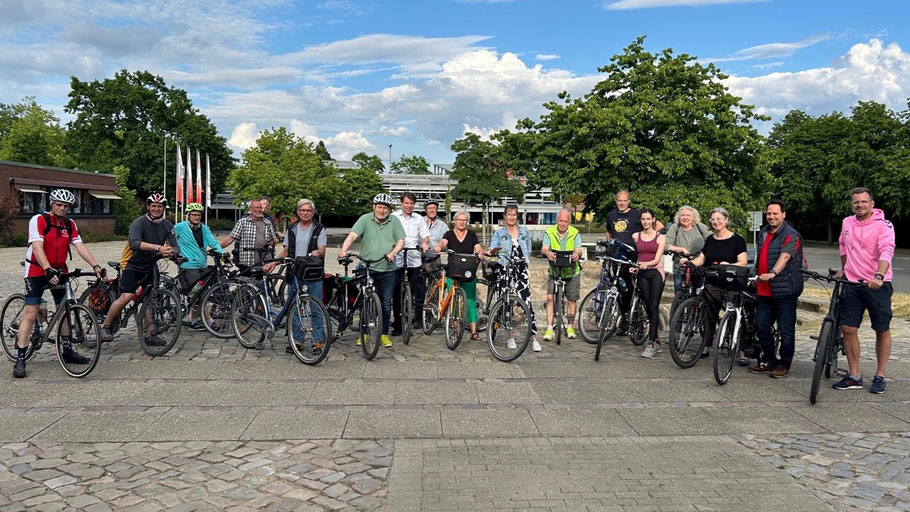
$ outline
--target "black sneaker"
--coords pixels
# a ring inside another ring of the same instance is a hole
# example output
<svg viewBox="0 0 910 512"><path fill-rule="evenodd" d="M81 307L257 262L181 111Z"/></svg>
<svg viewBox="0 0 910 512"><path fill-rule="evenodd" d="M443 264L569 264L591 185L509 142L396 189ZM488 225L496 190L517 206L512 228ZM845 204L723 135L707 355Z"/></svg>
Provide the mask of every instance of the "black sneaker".
<svg viewBox="0 0 910 512"><path fill-rule="evenodd" d="M70 348L64 348L62 354L62 359L66 362L72 364L79 364L81 365L88 364L91 360L77 353Z"/></svg>
<svg viewBox="0 0 910 512"><path fill-rule="evenodd" d="M832 389L842 390L863 389L863 385L862 378L854 379L848 375L839 381L832 385Z"/></svg>
<svg viewBox="0 0 910 512"><path fill-rule="evenodd" d="M401 336L402 332L400 328L393 328L390 334L392 336Z"/></svg>
<svg viewBox="0 0 910 512"><path fill-rule="evenodd" d="M26 365L25 358L21 357L17 357L14 367L13 374L14 378L22 378L26 377Z"/></svg>
<svg viewBox="0 0 910 512"><path fill-rule="evenodd" d="M102 342L110 342L114 340L114 336L109 326L101 326L101 338Z"/></svg>
<svg viewBox="0 0 910 512"><path fill-rule="evenodd" d="M886 383L884 377L880 376L874 376L872 383L870 387L870 392L874 394L881 394L885 392Z"/></svg>
<svg viewBox="0 0 910 512"><path fill-rule="evenodd" d="M146 344L150 346L163 346L167 345L167 341L162 336L155 334L150 337L146 340Z"/></svg>

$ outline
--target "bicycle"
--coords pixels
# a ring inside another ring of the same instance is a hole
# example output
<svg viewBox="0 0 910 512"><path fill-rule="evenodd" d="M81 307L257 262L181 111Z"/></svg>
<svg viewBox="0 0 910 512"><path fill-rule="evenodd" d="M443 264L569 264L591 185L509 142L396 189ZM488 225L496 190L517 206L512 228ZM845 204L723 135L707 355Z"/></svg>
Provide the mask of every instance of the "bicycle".
<svg viewBox="0 0 910 512"><path fill-rule="evenodd" d="M403 279L401 283L400 298L401 312L401 334L402 340L405 345L409 344L413 331L414 310L413 295L407 266L408 258L407 252L412 251L419 251L419 248L413 247L403 247L401 251L404 263Z"/></svg>
<svg viewBox="0 0 910 512"><path fill-rule="evenodd" d="M113 335L128 325L130 317L135 316L140 345L145 353L153 357L165 355L175 344L181 331L183 314L182 299L170 288L174 288L174 278L160 272L157 263L152 265L151 278L137 290L132 301L111 321L110 328ZM111 306L121 295L121 264L117 261L107 261L108 265L116 271L116 277L95 284L87 289L79 298L79 303L87 306L101 322L105 318ZM164 345L148 343L155 336L165 339ZM187 260L179 256L172 259L178 264ZM156 255L158 262L163 261L161 255Z"/></svg>
<svg viewBox="0 0 910 512"><path fill-rule="evenodd" d="M697 268L688 261L684 264L679 261L684 258L691 259L697 256L701 252L689 255L682 255L673 251L666 250L663 254L671 256L675 265L684 265L683 273L684 287L675 293L669 311L669 318L672 318L677 307L685 300L696 296L704 285L696 287L697 276L698 276Z"/></svg>
<svg viewBox="0 0 910 512"><path fill-rule="evenodd" d="M57 286L62 286L65 292L64 299L56 311L47 318L47 327L42 327L40 318L36 318L29 340L25 358L29 359L45 343L49 340L52 332L56 332L54 340L58 360L64 371L71 377L82 378L91 373L99 361L101 350L101 337L100 326L94 313L87 307L77 302L74 298L72 279L84 276L95 276L93 272L84 272L78 268L71 272L58 274L59 282ZM7 299L0 310L0 332L4 354L14 362L18 356L17 345L19 326L25 310L25 294L14 294ZM64 354L68 349L87 362L68 362ZM45 289L52 288L46 285Z"/></svg>
<svg viewBox="0 0 910 512"><path fill-rule="evenodd" d="M327 310L320 300L309 295L308 286L301 286L306 279L308 270L318 271L321 286L322 268L305 267L290 258L283 258L282 263L295 265L289 279L286 298L277 312L273 310L272 293L269 289L269 274L265 274L261 266L250 267L250 276L238 278L243 284L236 290L231 308L231 327L238 342L244 347L261 349L264 341L272 338L281 325L285 325L290 348L296 358L304 364L315 365L325 359L332 344L331 324ZM264 260L265 263L278 260Z"/></svg>
<svg viewBox="0 0 910 512"><path fill-rule="evenodd" d="M686 281L688 290L681 290L677 295L685 294L689 296L681 301L673 310L670 319L668 338L669 352L674 362L681 368L689 368L695 365L701 357L707 343L704 337L706 314L708 310L707 297L703 295L704 283L704 275L716 272L698 267L687 261L686 265ZM693 273L702 275L702 284L696 288L691 278Z"/></svg>
<svg viewBox="0 0 910 512"><path fill-rule="evenodd" d="M377 354L382 334L382 318L381 301L375 287L371 265L383 261L383 259L367 260L352 252L348 252L349 257L339 258L339 263L344 265L345 275L336 274L333 279L332 294L328 309L331 321L338 324L338 333L348 328L358 331L358 341L364 359L371 360ZM365 266L355 270L355 277L349 277L348 268L353 261L352 256L362 262Z"/></svg>
<svg viewBox="0 0 910 512"><path fill-rule="evenodd" d="M567 281L573 277L566 278L563 274L567 269L574 268L575 262L571 261L575 251L568 251L554 250L553 252L556 256L556 260L549 263L551 269L555 269L557 275L549 275L555 280L554 285L553 298L553 315L555 334L555 341L557 345L561 345L561 339L564 333L567 335L567 328L572 326L567 325L565 289Z"/></svg>
<svg viewBox="0 0 910 512"><path fill-rule="evenodd" d="M839 353L844 353L843 336L840 327L839 310L846 286L865 286L864 282L856 282L836 277L837 270L829 268L827 277L816 272L803 269L798 269L801 273L817 281L824 281L835 284L831 294L828 310L823 320L817 339L817 343L813 358L814 367L810 390L810 403L815 405L823 374L826 380L837 372Z"/></svg>
<svg viewBox="0 0 910 512"><path fill-rule="evenodd" d="M451 350L455 350L462 340L465 328L467 307L467 296L461 285L461 280L470 280L476 273L478 258L471 254L459 254L448 249L449 261L444 267L445 275L441 275L428 293L423 306L424 333L431 334L439 320L445 315L446 346ZM447 277L453 281L446 294L446 283Z"/></svg>
<svg viewBox="0 0 910 512"><path fill-rule="evenodd" d="M189 311L197 310L203 327L211 334L219 338L226 339L234 337L230 327L230 309L233 297L232 287L236 285L237 271L226 271L230 263L229 254L210 250L206 253L214 259L214 265L207 267L202 275L195 280L185 285L181 284L180 279L167 276L162 278L166 288L172 291L181 299L182 313L185 318Z"/></svg>
<svg viewBox="0 0 910 512"><path fill-rule="evenodd" d="M509 258L505 266L497 261L490 262L486 265L490 270L490 284L488 288L488 298L492 295L496 297L494 302L489 307L486 325L487 339L492 355L498 360L504 362L510 362L521 356L529 344L531 336L530 321L530 308L519 296L516 289L517 285L511 277L513 266L526 266L525 260L521 258ZM498 281L492 281L498 275ZM507 336L501 335L504 330ZM493 291L494 287L499 290Z"/></svg>
<svg viewBox="0 0 910 512"><path fill-rule="evenodd" d="M627 333L634 345L639 346L644 343L648 329L648 316L638 290L636 277L630 273L630 282L626 283L619 274L622 267L637 268L637 264L628 259L614 257L620 254L620 242L611 240L596 242L606 250L596 253L594 258L601 262L601 271L598 283L582 300L579 306L579 329L584 340L588 343L602 345L604 341L612 337L624 316L620 308L621 289L631 285L632 289L627 326ZM595 360L599 359L599 349L595 353Z"/></svg>
<svg viewBox="0 0 910 512"><path fill-rule="evenodd" d="M747 302L754 303L758 299L748 291L748 287L756 282L758 276L752 276L749 268L732 265L717 265L717 282L719 287L725 290L733 292L733 297L726 301L724 313L718 325L714 340L715 350L713 356L713 368L715 380L719 385L725 384L729 379L738 358L738 353L745 334L754 337L753 311L746 307Z"/></svg>

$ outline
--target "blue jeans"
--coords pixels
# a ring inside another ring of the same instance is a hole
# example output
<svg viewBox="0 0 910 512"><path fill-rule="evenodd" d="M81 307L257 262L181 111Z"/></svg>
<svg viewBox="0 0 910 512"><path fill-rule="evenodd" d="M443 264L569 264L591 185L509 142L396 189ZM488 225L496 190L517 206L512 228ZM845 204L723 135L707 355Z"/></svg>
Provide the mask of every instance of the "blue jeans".
<svg viewBox="0 0 910 512"><path fill-rule="evenodd" d="M311 315L311 320L314 331L315 342L319 342L323 341L323 324L324 320L321 309L314 308L309 311ZM306 289L311 297L322 300L323 294L323 280L310 280L308 281L301 281L301 285ZM295 337L299 340L305 340L305 335L298 316L294 311L290 311L295 332ZM296 293L293 287L289 287L288 293Z"/></svg>
<svg viewBox="0 0 910 512"><path fill-rule="evenodd" d="M673 272L674 286L674 294L686 288L685 287L685 274ZM703 280L703 278L701 275L697 274L693 271L691 275L691 279L696 288L700 287Z"/></svg>
<svg viewBox="0 0 910 512"><path fill-rule="evenodd" d="M795 346L795 334L797 297L779 298L778 299L759 296L757 301L755 315L755 324L759 341L762 348L762 362L771 367L781 367L789 369L793 358ZM778 358L774 351L774 343L771 330L776 320L781 339L780 348L780 357Z"/></svg>
<svg viewBox="0 0 910 512"><path fill-rule="evenodd" d="M394 290L397 279L396 270L384 272L375 272L372 274L376 290L380 298L382 313L382 334L387 335L389 332L390 319L392 311Z"/></svg>

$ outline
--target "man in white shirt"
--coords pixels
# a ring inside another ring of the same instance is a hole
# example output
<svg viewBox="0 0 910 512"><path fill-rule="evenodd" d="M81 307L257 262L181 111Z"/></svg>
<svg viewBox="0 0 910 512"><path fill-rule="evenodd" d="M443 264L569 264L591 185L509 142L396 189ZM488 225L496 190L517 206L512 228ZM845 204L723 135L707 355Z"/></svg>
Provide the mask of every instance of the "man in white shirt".
<svg viewBox="0 0 910 512"><path fill-rule="evenodd" d="M391 336L399 336L401 332L401 306L400 302L401 286L405 271L407 270L415 306L414 311L419 311L423 304L425 291L419 275L422 263L420 251L408 251L406 262L403 251L396 256L397 275L398 275L393 296L393 323ZM401 209L391 214L398 218L401 223L405 233L404 248L419 248L423 251L427 251L429 247L429 231L425 219L413 211L416 204L416 196L409 192L404 192L400 197Z"/></svg>

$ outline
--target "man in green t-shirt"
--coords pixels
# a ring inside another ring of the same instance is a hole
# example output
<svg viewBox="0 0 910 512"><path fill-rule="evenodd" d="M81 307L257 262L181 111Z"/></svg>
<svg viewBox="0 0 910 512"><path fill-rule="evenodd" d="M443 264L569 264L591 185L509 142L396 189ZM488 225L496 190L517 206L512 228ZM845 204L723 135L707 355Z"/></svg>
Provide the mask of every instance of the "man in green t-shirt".
<svg viewBox="0 0 910 512"><path fill-rule="evenodd" d="M359 237L361 241L360 257L367 260L385 259L372 265L375 286L381 300L383 321L381 342L382 346L392 346L388 335L396 274L395 257L401 250L404 244L405 232L399 220L395 216L390 216L392 201L391 195L380 193L373 198L373 212L362 215L355 223L351 231L343 243L338 258L345 258L350 247ZM358 338L357 345L362 341Z"/></svg>

